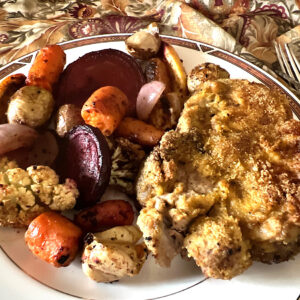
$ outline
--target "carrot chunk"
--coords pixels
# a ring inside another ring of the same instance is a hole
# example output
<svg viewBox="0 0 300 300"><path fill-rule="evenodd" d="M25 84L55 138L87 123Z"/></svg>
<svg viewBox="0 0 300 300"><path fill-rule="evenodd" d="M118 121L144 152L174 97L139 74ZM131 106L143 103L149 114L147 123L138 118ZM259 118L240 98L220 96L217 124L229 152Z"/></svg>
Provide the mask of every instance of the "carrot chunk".
<svg viewBox="0 0 300 300"><path fill-rule="evenodd" d="M116 131L116 134L121 137L128 138L128 139L141 145L153 147L159 142L161 138L164 133L164 131L158 129L151 125L137 119L127 117L122 121Z"/></svg>
<svg viewBox="0 0 300 300"><path fill-rule="evenodd" d="M60 75L63 70L66 60L66 56L62 48L58 45L51 45L41 49L37 55L29 71L28 76L26 80L26 85L37 86L46 89L51 92L54 84L58 81Z"/></svg>
<svg viewBox="0 0 300 300"><path fill-rule="evenodd" d="M57 267L67 266L73 261L77 254L82 233L81 229L74 224L70 220L55 212L49 211L40 215L31 222L25 234L25 240L31 252L43 260Z"/></svg>
<svg viewBox="0 0 300 300"><path fill-rule="evenodd" d="M119 88L111 86L107 86L99 89L94 92L84 104L81 111L81 115L85 122L87 124L97 128L106 136L111 135L118 126L121 121L125 115L129 105L129 102L127 97Z"/></svg>

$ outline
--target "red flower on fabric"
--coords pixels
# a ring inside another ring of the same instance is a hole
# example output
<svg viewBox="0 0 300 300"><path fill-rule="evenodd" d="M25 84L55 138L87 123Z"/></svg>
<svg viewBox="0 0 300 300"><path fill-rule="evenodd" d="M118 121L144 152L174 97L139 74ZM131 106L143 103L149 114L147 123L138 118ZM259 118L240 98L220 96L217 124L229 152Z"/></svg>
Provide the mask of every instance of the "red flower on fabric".
<svg viewBox="0 0 300 300"><path fill-rule="evenodd" d="M86 5L78 3L76 4L78 5L71 7L73 8L69 10L69 14L75 18L84 19L88 18L93 17L96 11L93 7Z"/></svg>

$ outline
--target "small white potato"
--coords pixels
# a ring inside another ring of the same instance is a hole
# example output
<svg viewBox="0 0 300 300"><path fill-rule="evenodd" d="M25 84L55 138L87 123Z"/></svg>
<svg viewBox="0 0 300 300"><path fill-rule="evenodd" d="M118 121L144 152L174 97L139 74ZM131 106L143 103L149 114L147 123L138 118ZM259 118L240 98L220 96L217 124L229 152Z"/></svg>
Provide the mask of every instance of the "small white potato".
<svg viewBox="0 0 300 300"><path fill-rule="evenodd" d="M7 113L8 122L11 123L26 125L33 128L38 127L44 124L50 117L52 113L54 105L54 101L51 93L45 89L39 87L33 86L25 86L20 89L14 93L10 100Z"/></svg>
<svg viewBox="0 0 300 300"><path fill-rule="evenodd" d="M58 110L57 114L56 127L56 131L57 133L60 137L64 137L66 133L67 133L75 126L84 124L84 121L81 116L81 108L78 107L73 104L66 104L61 106Z"/></svg>

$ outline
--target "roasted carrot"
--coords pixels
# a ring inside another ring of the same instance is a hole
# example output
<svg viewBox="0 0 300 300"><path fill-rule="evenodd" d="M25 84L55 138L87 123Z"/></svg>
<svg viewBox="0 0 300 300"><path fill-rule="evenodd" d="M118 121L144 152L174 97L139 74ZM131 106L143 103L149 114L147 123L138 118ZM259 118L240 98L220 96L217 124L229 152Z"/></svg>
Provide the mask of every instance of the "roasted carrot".
<svg viewBox="0 0 300 300"><path fill-rule="evenodd" d="M66 60L66 56L62 48L58 45L51 45L41 49L37 55L29 71L28 76L26 80L26 85L37 86L46 89L52 93L53 84L57 82L61 73L63 70Z"/></svg>
<svg viewBox="0 0 300 300"><path fill-rule="evenodd" d="M127 97L121 90L116 87L111 86L107 86L99 89L94 92L84 104L81 111L81 115L85 122L87 124L97 128L106 136L111 135L118 126L121 121L125 115L129 105L129 102Z"/></svg>
<svg viewBox="0 0 300 300"><path fill-rule="evenodd" d="M82 210L75 216L75 223L82 229L87 232L96 232L101 231L104 229L111 228L116 226L131 225L134 219L134 213L133 209L131 205L128 201L122 200L109 200L104 202L98 203L95 205Z"/></svg>
<svg viewBox="0 0 300 300"><path fill-rule="evenodd" d="M128 139L141 145L154 147L159 142L164 132L158 129L151 125L137 119L127 117L127 118L123 119L116 131L117 136L128 138Z"/></svg>
<svg viewBox="0 0 300 300"><path fill-rule="evenodd" d="M42 214L35 218L30 224L25 234L25 240L30 250L41 259L57 267L67 266L73 261L76 256L79 247L80 239L82 235L82 230L69 220L56 212L49 211Z"/></svg>
<svg viewBox="0 0 300 300"><path fill-rule="evenodd" d="M11 96L19 89L25 84L25 79L26 79L25 75L18 73L20 74L14 74L7 77L0 82L0 123L7 123L7 119L5 114L8 108L8 103Z"/></svg>

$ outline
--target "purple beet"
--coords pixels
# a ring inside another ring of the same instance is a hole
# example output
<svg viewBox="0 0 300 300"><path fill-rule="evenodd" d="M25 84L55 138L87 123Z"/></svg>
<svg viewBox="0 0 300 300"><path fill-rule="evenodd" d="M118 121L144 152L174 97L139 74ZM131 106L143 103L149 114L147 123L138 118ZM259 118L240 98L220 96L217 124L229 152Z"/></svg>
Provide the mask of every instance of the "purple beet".
<svg viewBox="0 0 300 300"><path fill-rule="evenodd" d="M71 178L76 181L80 194L76 207L77 208L87 207L93 205L99 201L109 183L111 168L111 161L109 148L106 140L99 129L86 125L79 125L70 130L64 139L64 143L62 148L62 152L59 169L65 178Z"/></svg>
<svg viewBox="0 0 300 300"><path fill-rule="evenodd" d="M139 90L145 82L145 79L141 68L134 58L127 54L121 51L113 49L106 49L92 52L86 54L67 66L60 78L55 98L59 106L72 103L81 108L84 103L95 90L105 86L116 86L126 94L129 100L129 104L128 115L134 116L136 111L136 100Z"/></svg>

